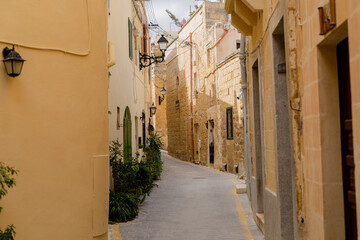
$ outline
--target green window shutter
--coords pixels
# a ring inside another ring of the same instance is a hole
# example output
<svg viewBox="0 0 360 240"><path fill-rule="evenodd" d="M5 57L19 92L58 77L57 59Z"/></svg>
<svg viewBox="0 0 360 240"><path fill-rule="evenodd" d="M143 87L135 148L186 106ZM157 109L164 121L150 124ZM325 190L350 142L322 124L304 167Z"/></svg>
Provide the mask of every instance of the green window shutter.
<svg viewBox="0 0 360 240"><path fill-rule="evenodd" d="M128 34L129 38L128 36L129 40L129 57L132 61L133 57L133 29L132 24L129 18L128 19Z"/></svg>
<svg viewBox="0 0 360 240"><path fill-rule="evenodd" d="M124 159L127 160L131 160L132 156L132 126L130 110L127 106L124 116L123 137L123 147Z"/></svg>

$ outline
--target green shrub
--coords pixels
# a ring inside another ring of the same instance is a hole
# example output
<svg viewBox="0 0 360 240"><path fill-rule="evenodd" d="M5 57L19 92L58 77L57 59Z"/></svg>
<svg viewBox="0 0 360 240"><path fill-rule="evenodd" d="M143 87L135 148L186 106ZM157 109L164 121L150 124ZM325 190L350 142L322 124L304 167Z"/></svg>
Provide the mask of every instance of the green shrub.
<svg viewBox="0 0 360 240"><path fill-rule="evenodd" d="M144 148L145 157L146 161L149 165L151 170L152 178L155 180L159 180L162 170L161 149L163 147L163 143L161 137L156 132L154 133L150 133L150 135L148 139L147 140L148 144L149 145Z"/></svg>
<svg viewBox="0 0 360 240"><path fill-rule="evenodd" d="M0 201L8 192L8 190L16 185L16 182L14 176L18 174L18 171L11 167L5 165L4 163L0 162ZM13 240L16 233L15 234L15 229L14 225L10 225L4 230L0 230L0 240ZM0 214L2 210L2 207L0 207Z"/></svg>
<svg viewBox="0 0 360 240"><path fill-rule="evenodd" d="M12 225L8 226L3 232L0 228L0 240L14 240L15 235L16 233L15 234L15 229L14 225Z"/></svg>
<svg viewBox="0 0 360 240"><path fill-rule="evenodd" d="M161 154L160 150L162 146L161 137L156 133L151 133L147 141L149 145L144 148L145 155L140 159L140 153L136 154L135 158L124 159L121 149L121 145L118 140L112 141L109 148L110 152L110 164L112 168L112 176L114 180L114 191L110 191L110 210L109 219L112 221L128 221L136 217L138 210L138 204L144 202L146 195L150 194L151 189L156 185L153 181L160 179L162 168ZM133 204L133 199L136 204Z"/></svg>
<svg viewBox="0 0 360 240"><path fill-rule="evenodd" d="M138 203L134 196L132 194L122 193L115 193L114 191L110 191L109 208L109 219L110 221L119 222L126 222L131 220L135 218L138 214Z"/></svg>

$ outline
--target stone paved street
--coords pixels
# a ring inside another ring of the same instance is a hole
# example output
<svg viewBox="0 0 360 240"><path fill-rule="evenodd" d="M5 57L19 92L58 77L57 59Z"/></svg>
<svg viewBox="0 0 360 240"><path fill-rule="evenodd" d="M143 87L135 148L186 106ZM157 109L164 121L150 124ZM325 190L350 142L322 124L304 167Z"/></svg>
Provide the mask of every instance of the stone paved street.
<svg viewBox="0 0 360 240"><path fill-rule="evenodd" d="M232 240L263 239L263 236L251 217L251 213L246 194L238 195L235 192L236 176L220 172L204 167L183 162L163 154L164 168L162 176L162 180L157 182L158 186L154 188L151 194L141 206L138 218L131 222L114 227L109 228L113 235L118 235L117 230L120 229L121 239L126 240L150 239L153 240L213 240ZM119 239L119 237L115 237L110 236L110 239Z"/></svg>

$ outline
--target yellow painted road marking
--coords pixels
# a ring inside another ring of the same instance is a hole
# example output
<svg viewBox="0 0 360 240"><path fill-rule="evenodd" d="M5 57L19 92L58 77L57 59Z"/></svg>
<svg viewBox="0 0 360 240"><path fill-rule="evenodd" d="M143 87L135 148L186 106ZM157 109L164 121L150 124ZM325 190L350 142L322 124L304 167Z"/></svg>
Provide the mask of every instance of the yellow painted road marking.
<svg viewBox="0 0 360 240"><path fill-rule="evenodd" d="M254 239L248 227L248 226L245 214L243 209L239 198L236 192L236 188L235 187L232 191L232 193L234 197L236 202L236 206L238 213L239 220L245 231L245 236L248 238L246 239L252 240Z"/></svg>
<svg viewBox="0 0 360 240"><path fill-rule="evenodd" d="M122 240L122 239L119 228L119 224L116 224L112 225L112 235L114 240Z"/></svg>

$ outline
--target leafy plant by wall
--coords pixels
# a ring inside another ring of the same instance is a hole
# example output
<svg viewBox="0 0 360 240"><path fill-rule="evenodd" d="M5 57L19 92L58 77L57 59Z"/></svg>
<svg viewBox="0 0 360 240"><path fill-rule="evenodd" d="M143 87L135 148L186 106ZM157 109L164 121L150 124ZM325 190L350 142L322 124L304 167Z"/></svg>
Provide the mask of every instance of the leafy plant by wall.
<svg viewBox="0 0 360 240"><path fill-rule="evenodd" d="M0 162L0 201L8 192L8 190L16 185L16 182L14 176L18 174L18 171L11 167L5 165L4 163ZM14 225L10 225L4 230L0 230L0 240L14 240L15 234L15 229ZM2 210L2 207L0 207L0 214Z"/></svg>
<svg viewBox="0 0 360 240"><path fill-rule="evenodd" d="M161 137L156 133L151 133L149 138L147 140L148 145L144 149L145 155L140 159L138 152L134 158L123 158L123 154L121 150L121 145L118 140L112 141L109 148L110 152L110 163L112 170L112 176L114 180L114 190L110 192L110 206L109 221L122 222L131 220L137 216L138 212L138 204L142 203L150 193L152 188L157 185L153 181L160 179L162 168L161 154L160 150L162 146Z"/></svg>
<svg viewBox="0 0 360 240"><path fill-rule="evenodd" d="M135 195L123 193L115 193L115 192L111 190L110 192L109 205L109 218L111 221L118 222L126 222L131 220L135 218L138 214L138 203L134 196Z"/></svg>

